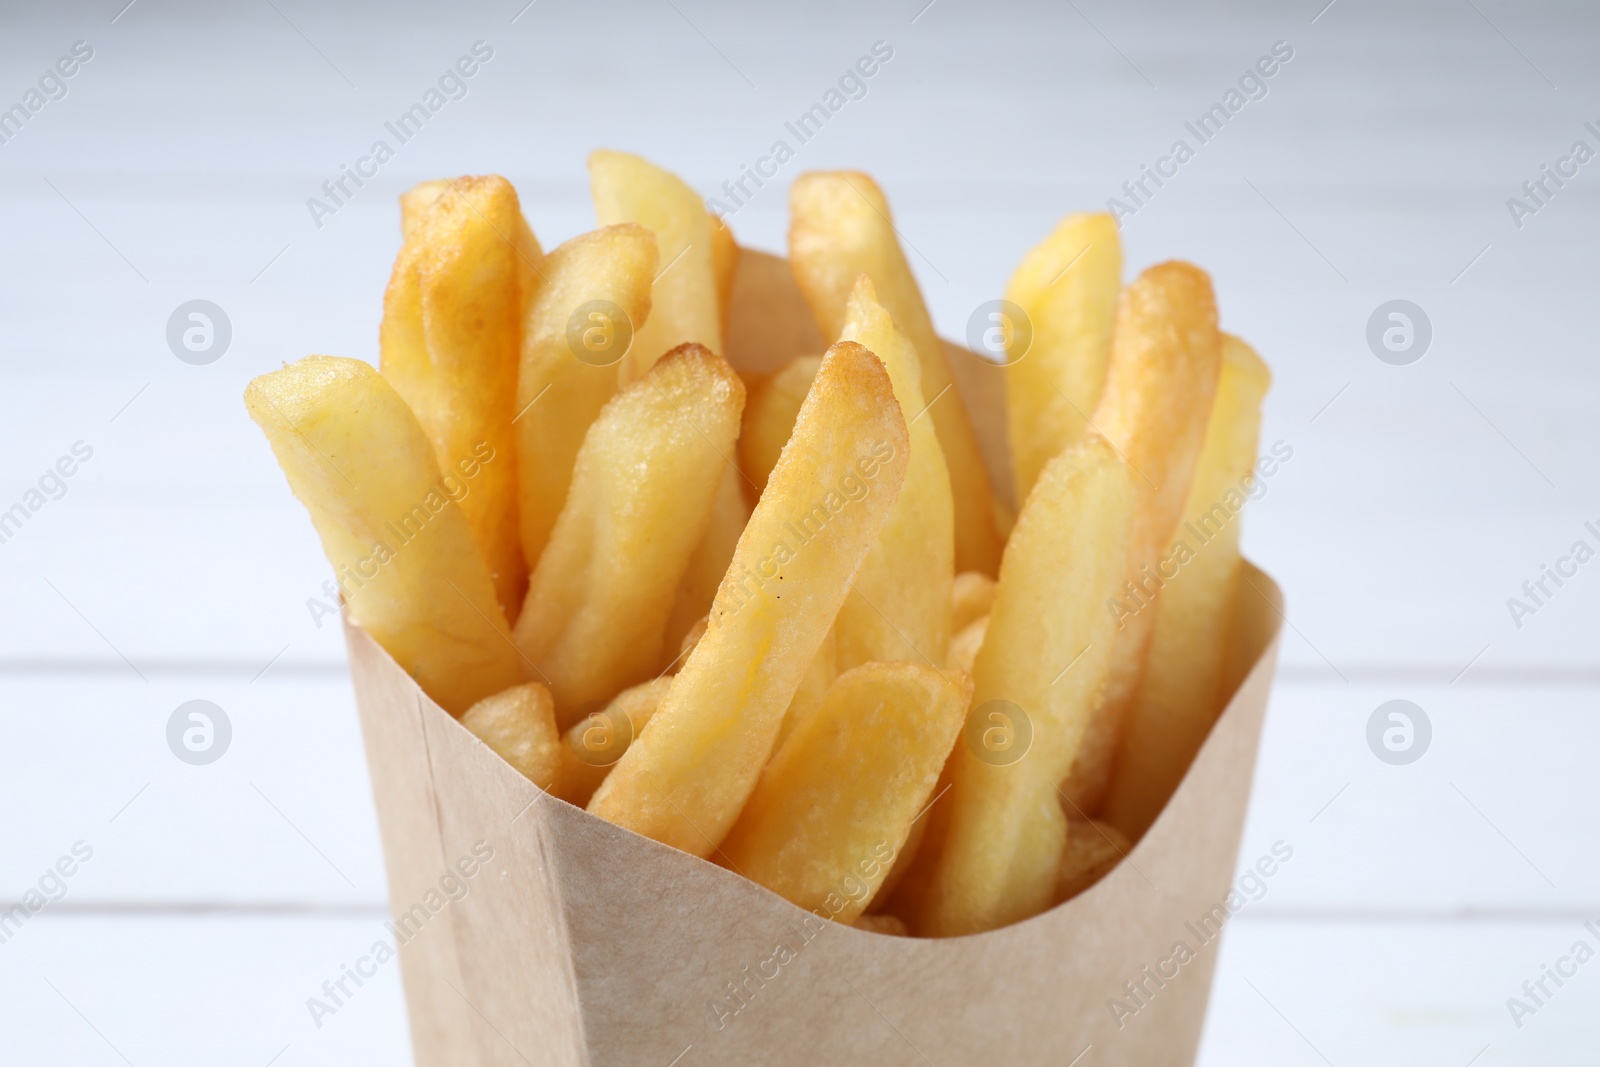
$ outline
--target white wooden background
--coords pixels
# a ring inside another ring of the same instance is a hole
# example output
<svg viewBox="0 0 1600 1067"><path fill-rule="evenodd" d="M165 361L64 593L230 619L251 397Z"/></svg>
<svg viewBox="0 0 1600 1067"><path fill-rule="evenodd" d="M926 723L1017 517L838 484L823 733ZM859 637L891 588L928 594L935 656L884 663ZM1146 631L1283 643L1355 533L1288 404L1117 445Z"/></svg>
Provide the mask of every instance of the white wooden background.
<svg viewBox="0 0 1600 1067"><path fill-rule="evenodd" d="M306 611L328 573L310 528L239 400L248 378L311 351L374 358L381 293L398 240L396 194L438 174L504 172L547 248L591 225L583 158L597 145L643 152L713 196L879 39L895 57L731 224L746 244L783 249L786 182L805 168L862 167L886 185L939 327L952 338L1063 212L1099 206L1280 39L1295 58L1123 228L1130 272L1169 256L1192 258L1214 272L1227 327L1254 341L1276 371L1263 438L1295 448L1247 519L1247 551L1285 586L1290 619L1241 858L1288 840L1296 855L1227 933L1201 1061L1204 1065L1591 1064L1600 1059L1600 962L1591 962L1519 1028L1504 1003L1600 919L1598 561L1516 628L1504 603L1600 518L1594 297L1600 163L1590 163L1519 230L1504 202L1600 121L1596 9L1582 2L1301 0L1210 6L1082 0L1006 8L958 0L770 5L668 0L615 4L506 0L415 6L236 0L223 4L96 1L7 7L0 17L0 106L9 106L77 39L95 56L0 152L0 509L81 439L94 457L0 552L0 897L15 901L79 839L95 850L59 900L0 947L0 1058L12 1063L305 1065L407 1062L403 1004L392 967L318 1030L304 1002L379 933L385 891L375 823L338 631ZM495 57L350 203L316 229L304 203L480 38ZM164 724L177 704L198 697L226 708L235 737L219 763L192 768L167 751ZM1376 360L1363 338L1369 313L1396 296L1421 304L1435 328L1426 358L1401 368ZM164 323L177 304L198 296L225 308L235 337L219 363L190 367L167 350ZM1388 767L1366 748L1366 718L1392 697L1426 708L1435 740L1420 763Z"/></svg>

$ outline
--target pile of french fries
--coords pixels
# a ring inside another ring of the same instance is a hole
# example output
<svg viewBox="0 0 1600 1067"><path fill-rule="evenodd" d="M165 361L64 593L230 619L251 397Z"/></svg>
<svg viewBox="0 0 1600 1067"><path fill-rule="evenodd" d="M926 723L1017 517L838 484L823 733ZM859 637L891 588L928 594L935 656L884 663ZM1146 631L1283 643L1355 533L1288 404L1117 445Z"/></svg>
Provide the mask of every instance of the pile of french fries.
<svg viewBox="0 0 1600 1067"><path fill-rule="evenodd" d="M1216 504L1253 478L1266 367L1245 343L1221 333L1209 276L1184 262L1155 265L1124 288L1118 230L1109 215L1073 214L1021 261L1006 296L1029 319L1031 340L987 373L1005 377L1011 490L991 483L970 417L877 185L859 172L806 173L792 185L789 267L827 351L797 357L771 374L743 374L724 358L730 316L757 323L782 311L734 294L741 254L730 231L682 180L638 157L602 150L588 163L599 227L544 252L507 181L495 176L424 183L401 198L403 243L384 299L380 365L315 355L253 380L244 399L316 527L349 613L441 706L539 788L613 823L726 867L821 916L881 933L955 937L1018 922L1081 892L1117 863L1161 812L1227 698L1223 670L1239 570L1238 521L1216 523Z"/></svg>

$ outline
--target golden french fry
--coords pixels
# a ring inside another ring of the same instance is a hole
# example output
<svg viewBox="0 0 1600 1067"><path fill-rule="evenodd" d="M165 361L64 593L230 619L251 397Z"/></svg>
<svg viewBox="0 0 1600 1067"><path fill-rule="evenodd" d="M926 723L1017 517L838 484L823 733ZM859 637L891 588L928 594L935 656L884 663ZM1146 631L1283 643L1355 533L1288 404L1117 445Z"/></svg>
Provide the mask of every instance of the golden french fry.
<svg viewBox="0 0 1600 1067"><path fill-rule="evenodd" d="M562 728L570 726L581 704L603 699L653 674L660 660L664 631L678 585L710 518L719 479L733 448L744 398L743 385L726 362L699 345L682 345L609 402L589 429L575 462L570 493L530 583L526 605L514 632L518 647L551 688Z"/></svg>
<svg viewBox="0 0 1600 1067"><path fill-rule="evenodd" d="M890 914L876 914L859 916L854 924L855 928L885 935L904 937L909 935L905 922L898 917Z"/></svg>
<svg viewBox="0 0 1600 1067"><path fill-rule="evenodd" d="M713 275L715 283L721 331L725 339L730 319L734 285L737 274L741 251L732 232L723 219L714 214L709 214Z"/></svg>
<svg viewBox="0 0 1600 1067"><path fill-rule="evenodd" d="M1003 544L996 528L989 480L966 409L953 381L942 341L938 338L893 226L886 199L874 181L864 173L812 172L798 177L791 190L790 258L794 275L825 337L839 337L846 320L849 296L860 273L871 276L880 301L917 352L921 371L920 385L948 467L955 506L955 569L996 573Z"/></svg>
<svg viewBox="0 0 1600 1067"><path fill-rule="evenodd" d="M518 534L517 465L512 423L522 324L524 253L512 238L523 221L516 193L504 178L488 177L453 179L411 229L397 259L385 297L380 337L382 372L406 402L433 443L439 468L461 487L458 501L494 578L498 600L508 620L516 618L528 575Z"/></svg>
<svg viewBox="0 0 1600 1067"><path fill-rule="evenodd" d="M1085 432L1102 390L1111 349L1113 321L1121 282L1122 255L1116 221L1107 214L1072 214L1025 256L1012 277L1005 295L1027 315L1032 337L1024 353L1006 367L1007 427L1017 500L1024 500L1044 465Z"/></svg>
<svg viewBox="0 0 1600 1067"><path fill-rule="evenodd" d="M758 383L752 391L745 411L739 444L742 470L754 487L754 495L758 497L765 488L768 478L793 430L795 420L821 364L821 356L803 356L794 359L773 375Z"/></svg>
<svg viewBox="0 0 1600 1067"><path fill-rule="evenodd" d="M1060 903L1086 890L1102 878L1123 859L1132 847L1127 838L1115 826L1095 820L1084 820L1069 816L1066 844L1061 857L1054 903Z"/></svg>
<svg viewBox="0 0 1600 1067"><path fill-rule="evenodd" d="M562 776L562 739L556 728L553 701L548 688L534 681L516 686L478 701L461 718L461 723L515 769L544 790L555 793Z"/></svg>
<svg viewBox="0 0 1600 1067"><path fill-rule="evenodd" d="M655 238L642 226L623 224L581 235L557 247L544 260L526 315L514 416L520 486L519 507L523 553L530 569L536 568L567 497L576 456L590 426L617 389L620 362L633 334L651 314L650 292L657 261Z"/></svg>
<svg viewBox="0 0 1600 1067"><path fill-rule="evenodd" d="M838 669L842 672L866 662L904 660L943 665L950 637L954 542L951 481L932 420L916 418L924 408L916 352L879 303L871 278L859 276L849 299L841 340L855 341L877 354L888 372L910 434L910 456L904 485L890 516L852 583L851 591L835 623L838 647Z"/></svg>
<svg viewBox="0 0 1600 1067"><path fill-rule="evenodd" d="M972 689L971 679L918 664L874 662L841 674L820 708L800 723L771 761L719 851L719 862L805 909L847 925L854 922L873 899L928 800L962 724Z"/></svg>
<svg viewBox="0 0 1600 1067"><path fill-rule="evenodd" d="M926 814L914 824L913 830L879 892L879 911L896 915L917 935L919 922L933 885L950 819L950 795L955 754L954 749L940 775ZM959 738L954 748L959 751L967 742Z"/></svg>
<svg viewBox="0 0 1600 1067"><path fill-rule="evenodd" d="M728 358L738 369L756 374L770 374L798 356L822 352L827 345L795 281L788 259L747 247L740 248L731 294L727 330Z"/></svg>
<svg viewBox="0 0 1600 1067"><path fill-rule="evenodd" d="M1219 691L1239 570L1240 513L1254 483L1262 400L1270 384L1270 372L1256 353L1239 338L1223 334L1220 381L1182 522L1157 570L1165 584L1153 606L1156 620L1143 680L1129 715L1103 817L1137 840L1163 808L1201 746L1227 695Z"/></svg>
<svg viewBox="0 0 1600 1067"><path fill-rule="evenodd" d="M895 899L895 894L916 865L917 858L934 822L930 812L921 816L914 821L906 839L874 898L882 911L897 910L899 901ZM938 798L948 785L948 777L942 773L935 786L934 797ZM896 914L896 918L904 925L904 921ZM930 809L934 802L930 801Z"/></svg>
<svg viewBox="0 0 1600 1067"><path fill-rule="evenodd" d="M951 589L951 636L945 662L946 669L971 674L986 634L997 582L992 578L975 570L956 574ZM922 851L923 840L942 841L948 808L937 804L926 819L919 820L880 892L881 899L893 898L888 906L901 915L917 917L921 912L922 902L936 865L937 846L930 846L926 855ZM939 785L939 795L943 795L950 783L948 765Z"/></svg>
<svg viewBox="0 0 1600 1067"><path fill-rule="evenodd" d="M680 642L678 655L671 666L675 670L689 655L708 629L708 620L706 616L694 621L683 635Z"/></svg>
<svg viewBox="0 0 1600 1067"><path fill-rule="evenodd" d="M1195 266L1175 261L1149 268L1131 285L1119 303L1113 355L1094 423L1135 470L1139 501L1131 534L1136 547L1157 552L1165 548L1184 508L1211 411L1221 367L1220 336L1210 276Z"/></svg>
<svg viewBox="0 0 1600 1067"><path fill-rule="evenodd" d="M698 622L703 621L711 609L716 592L731 560L751 510L743 491L744 477L733 457L736 449L729 449L729 462L724 463L708 525L693 553L677 590L665 632L663 655L676 655L688 631Z"/></svg>
<svg viewBox="0 0 1600 1067"><path fill-rule="evenodd" d="M1129 544L1127 574L1105 606L1119 624L1110 674L1063 790L1086 815L1097 814L1109 784L1124 723L1143 673L1156 612L1134 612L1116 606L1124 596L1148 585L1151 596L1161 580L1151 572L1168 545L1185 505L1213 404L1221 363L1216 305L1208 274L1183 262L1169 262L1147 269L1120 297L1107 381L1092 421L1134 469L1138 499Z"/></svg>
<svg viewBox="0 0 1600 1067"><path fill-rule="evenodd" d="M838 675L836 629L830 628L808 666L783 718L774 746L774 752L781 748L798 724L820 707Z"/></svg>
<svg viewBox="0 0 1600 1067"><path fill-rule="evenodd" d="M422 182L400 195L402 237L407 240L411 238L429 211L445 192L450 190L455 183L448 179L436 179ZM538 265L543 255L540 245L520 213L515 229L509 236L521 254L524 296L531 292L533 279L538 275Z"/></svg>
<svg viewBox="0 0 1600 1067"><path fill-rule="evenodd" d="M626 689L601 706L587 713L569 728L562 739L559 798L580 807L586 805L608 773L652 717L671 684L671 676L662 676Z"/></svg>
<svg viewBox="0 0 1600 1067"><path fill-rule="evenodd" d="M917 928L923 935L952 936L989 930L1033 915L1052 903L1066 828L1056 789L1073 760L1112 656L1114 625L1103 604L1125 575L1127 538L1134 506L1133 474L1104 439L1091 434L1047 464L1021 512L1004 557L988 630L974 668L976 688L965 740L953 753L947 827Z"/></svg>
<svg viewBox="0 0 1600 1067"><path fill-rule="evenodd" d="M963 572L954 577L951 594L951 632L956 634L981 618L988 615L992 608L996 583L994 579L979 572Z"/></svg>
<svg viewBox="0 0 1600 1067"><path fill-rule="evenodd" d="M465 518L440 475L432 442L392 385L370 365L353 359L312 356L251 381L244 394L249 415L263 430L296 496L307 507L352 619L373 637L444 710L458 716L479 700L523 681L523 667L496 599L493 581Z"/></svg>
<svg viewBox="0 0 1600 1067"><path fill-rule="evenodd" d="M974 668L977 656L986 637L989 623L989 616L984 614L964 628L951 639L946 659L946 668L970 673Z"/></svg>
<svg viewBox="0 0 1600 1067"><path fill-rule="evenodd" d="M599 149L589 156L592 197L600 224L637 223L654 233L660 258L651 294L652 315L634 331L633 343L619 369L623 385L641 378L667 351L686 343L698 343L720 355L724 350L712 220L702 199L679 178L635 155Z"/></svg>
<svg viewBox="0 0 1600 1067"><path fill-rule="evenodd" d="M402 238L409 240L420 227L423 219L431 207L450 186L449 181L442 179L423 181L400 195Z"/></svg>
<svg viewBox="0 0 1600 1067"><path fill-rule="evenodd" d="M745 530L719 591L709 628L679 672L654 719L590 801L591 813L701 857L711 853L733 824L767 760L785 712L848 591L848 582L877 536L903 483L909 448L907 432L886 371L874 355L854 343L838 343L826 355L791 437Z"/></svg>

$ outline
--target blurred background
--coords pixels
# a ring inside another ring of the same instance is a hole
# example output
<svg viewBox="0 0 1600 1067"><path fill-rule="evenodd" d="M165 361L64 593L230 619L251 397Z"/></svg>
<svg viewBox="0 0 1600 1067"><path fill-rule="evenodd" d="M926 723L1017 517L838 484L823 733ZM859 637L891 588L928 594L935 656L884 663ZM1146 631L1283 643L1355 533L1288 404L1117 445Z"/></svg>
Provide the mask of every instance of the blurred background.
<svg viewBox="0 0 1600 1067"><path fill-rule="evenodd" d="M249 378L313 351L375 360L382 291L399 244L397 194L439 175L504 173L546 249L592 226L584 157L601 145L641 153L731 207L723 188L784 138L797 153L728 218L742 244L784 250L787 184L806 169L862 168L886 187L937 326L952 339L1063 214L1120 200L1128 275L1168 257L1191 259L1213 272L1226 328L1255 344L1276 373L1261 442L1293 449L1246 516L1246 552L1285 588L1289 613L1240 861L1289 843L1294 857L1227 927L1200 1062L1221 1065L1592 1065L1600 1055L1600 962L1570 963L1577 941L1600 950L1600 861L1596 855L1600 736L1600 485L1594 292L1600 197L1600 11L1584 2L1301 0L1215 5L1087 0L1007 6L950 0L752 6L703 0L320 4L299 0L100 0L5 7L0 28L0 508L26 513L0 526L0 909L40 891L50 903L0 942L0 1026L9 1063L298 1065L410 1062L398 971L391 964L319 1028L305 1002L383 932L386 884L338 622L313 609L331 572L239 396ZM803 145L784 129L876 45L893 56ZM213 763L187 764L168 745L168 719L192 699L223 709ZM475 46L491 56L404 144L387 129ZM1277 71L1203 144L1187 128L1276 50ZM1369 742L1369 721L1395 699L1418 729L1401 755ZM383 139L394 155L335 202L325 189ZM1125 192L1181 138L1196 151L1163 186ZM191 352L170 328L206 300L216 333Z"/></svg>

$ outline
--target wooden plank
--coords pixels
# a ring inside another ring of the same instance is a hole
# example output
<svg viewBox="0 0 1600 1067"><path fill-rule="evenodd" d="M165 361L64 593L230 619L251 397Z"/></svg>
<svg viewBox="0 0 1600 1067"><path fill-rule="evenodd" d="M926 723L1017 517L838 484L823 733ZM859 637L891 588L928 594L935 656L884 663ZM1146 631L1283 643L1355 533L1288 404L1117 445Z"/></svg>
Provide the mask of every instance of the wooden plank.
<svg viewBox="0 0 1600 1067"><path fill-rule="evenodd" d="M316 1026L305 1003L387 937L380 911L342 916L167 915L43 915L6 945L0 968L0 1023L6 1027L8 1052L18 1062L104 1064L157 1063L183 1067L231 1063L304 1065L409 1064L399 973L391 960L369 978ZM1517 1028L1505 1003L1582 938L1597 943L1576 919L1408 924L1258 919L1247 909L1226 926L1199 1067L1326 1067L1326 1063L1402 1067L1425 1063L1536 1067L1588 1064L1600 1032L1600 993L1586 964L1549 998ZM1127 995L1112 983L1106 997ZM680 1051L663 1049L662 1064Z"/></svg>
<svg viewBox="0 0 1600 1067"><path fill-rule="evenodd" d="M0 806L31 813L13 827L0 863L0 897L13 900L78 839L90 843L96 855L71 882L70 901L292 906L382 904L385 886L368 778L349 683L340 677L276 676L277 668L253 684L238 675L155 675L149 684L119 678L0 677ZM1585 762L1600 743L1600 720L1592 714L1600 685L1280 682L1272 696L1240 859L1246 867L1281 839L1295 850L1258 906L1262 911L1452 915L1475 911L1568 911L1600 901L1600 859L1571 843L1590 837L1589 814L1600 807L1600 788ZM219 703L233 722L232 748L217 763L196 767L179 762L166 745L164 726L177 705L198 697ZM1429 716L1434 736L1425 757L1407 767L1383 764L1367 746L1366 723L1380 703L1411 699Z"/></svg>

